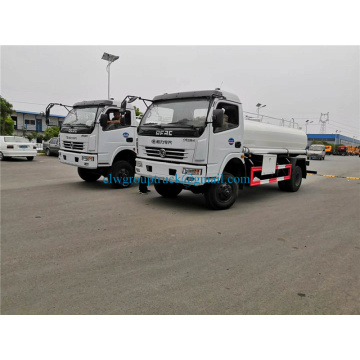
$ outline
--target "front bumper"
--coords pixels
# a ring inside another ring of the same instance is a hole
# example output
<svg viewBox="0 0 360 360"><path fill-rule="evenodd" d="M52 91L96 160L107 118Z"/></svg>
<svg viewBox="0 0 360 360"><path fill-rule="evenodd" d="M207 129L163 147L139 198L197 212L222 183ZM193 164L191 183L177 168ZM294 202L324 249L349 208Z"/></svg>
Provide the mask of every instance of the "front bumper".
<svg viewBox="0 0 360 360"><path fill-rule="evenodd" d="M83 153L76 153L68 151L60 150L59 151L59 161L62 163L70 165L84 168L95 169L98 167L98 162L97 155L93 154ZM95 159L92 161L82 160L84 159L82 158L86 156L92 157Z"/></svg>
<svg viewBox="0 0 360 360"><path fill-rule="evenodd" d="M1 150L2 153L4 157L29 157L36 156L37 154L37 150L33 150L15 151Z"/></svg>
<svg viewBox="0 0 360 360"><path fill-rule="evenodd" d="M170 183L179 183L188 185L200 185L206 183L208 180L206 176L206 166L195 165L185 164L178 164L166 162L154 161L149 160L141 158L137 158L136 161L140 161L143 165L140 167L136 166L135 171L137 175L155 179L157 179L166 181ZM201 169L201 175L195 175L183 174L183 168L192 169Z"/></svg>

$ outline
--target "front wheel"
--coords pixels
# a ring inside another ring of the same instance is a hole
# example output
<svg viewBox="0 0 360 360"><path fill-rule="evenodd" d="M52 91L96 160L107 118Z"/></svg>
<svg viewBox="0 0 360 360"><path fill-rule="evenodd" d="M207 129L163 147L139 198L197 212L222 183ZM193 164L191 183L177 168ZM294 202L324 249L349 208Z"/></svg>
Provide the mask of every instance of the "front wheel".
<svg viewBox="0 0 360 360"><path fill-rule="evenodd" d="M182 186L180 184L166 183L163 182L159 183L155 183L154 186L156 191L162 196L166 198L174 198L179 195L182 190Z"/></svg>
<svg viewBox="0 0 360 360"><path fill-rule="evenodd" d="M50 156L51 154L50 150L48 147L46 150L46 156Z"/></svg>
<svg viewBox="0 0 360 360"><path fill-rule="evenodd" d="M4 157L2 152L0 152L0 161L2 161L6 158Z"/></svg>
<svg viewBox="0 0 360 360"><path fill-rule="evenodd" d="M33 161L34 157L35 156L28 156L27 159L29 161Z"/></svg>
<svg viewBox="0 0 360 360"><path fill-rule="evenodd" d="M224 173L221 182L210 184L204 194L206 205L211 209L218 210L222 210L230 208L236 200L238 196L238 185L234 181L235 177L231 174L227 173Z"/></svg>
<svg viewBox="0 0 360 360"><path fill-rule="evenodd" d="M301 185L302 181L302 171L300 167L299 166L295 166L292 170L291 178L288 180L278 182L278 185L280 190L290 192L294 192L298 191Z"/></svg>
<svg viewBox="0 0 360 360"><path fill-rule="evenodd" d="M78 173L81 179L88 182L94 182L98 180L100 177L102 175L93 170L82 168L79 167L78 169Z"/></svg>
<svg viewBox="0 0 360 360"><path fill-rule="evenodd" d="M108 181L112 186L114 188L126 188L130 186L133 181L135 173L135 169L134 168L129 162L122 160L121 160L114 163L110 171L109 170Z"/></svg>

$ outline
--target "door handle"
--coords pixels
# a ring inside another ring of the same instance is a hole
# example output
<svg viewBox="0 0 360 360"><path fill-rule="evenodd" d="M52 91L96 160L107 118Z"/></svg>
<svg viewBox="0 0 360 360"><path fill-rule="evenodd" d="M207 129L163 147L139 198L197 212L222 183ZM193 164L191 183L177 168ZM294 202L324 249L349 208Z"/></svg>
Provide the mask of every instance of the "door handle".
<svg viewBox="0 0 360 360"><path fill-rule="evenodd" d="M133 138L128 138L127 137L126 142L133 142Z"/></svg>
<svg viewBox="0 0 360 360"><path fill-rule="evenodd" d="M240 148L241 146L241 142L235 142L235 148Z"/></svg>

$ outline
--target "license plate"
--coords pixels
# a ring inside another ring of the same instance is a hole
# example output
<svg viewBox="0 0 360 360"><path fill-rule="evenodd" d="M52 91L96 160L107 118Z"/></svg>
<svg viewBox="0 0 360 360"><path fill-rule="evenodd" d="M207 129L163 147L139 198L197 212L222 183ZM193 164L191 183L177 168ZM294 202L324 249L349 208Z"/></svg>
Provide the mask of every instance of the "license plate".
<svg viewBox="0 0 360 360"><path fill-rule="evenodd" d="M28 146L18 146L23 149L29 148L28 147Z"/></svg>

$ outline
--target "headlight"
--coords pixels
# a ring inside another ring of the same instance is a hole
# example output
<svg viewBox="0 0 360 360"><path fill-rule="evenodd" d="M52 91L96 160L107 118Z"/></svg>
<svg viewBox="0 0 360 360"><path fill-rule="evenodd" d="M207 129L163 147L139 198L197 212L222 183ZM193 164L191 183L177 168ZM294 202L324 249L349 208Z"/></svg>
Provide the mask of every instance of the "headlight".
<svg viewBox="0 0 360 360"><path fill-rule="evenodd" d="M197 169L187 168L183 168L183 172L182 172L183 174L196 175L201 175L202 173L202 169Z"/></svg>
<svg viewBox="0 0 360 360"><path fill-rule="evenodd" d="M142 162L137 160L136 163L137 168L138 167L142 167Z"/></svg>
<svg viewBox="0 0 360 360"><path fill-rule="evenodd" d="M82 156L82 161L94 161L94 157L92 156Z"/></svg>

